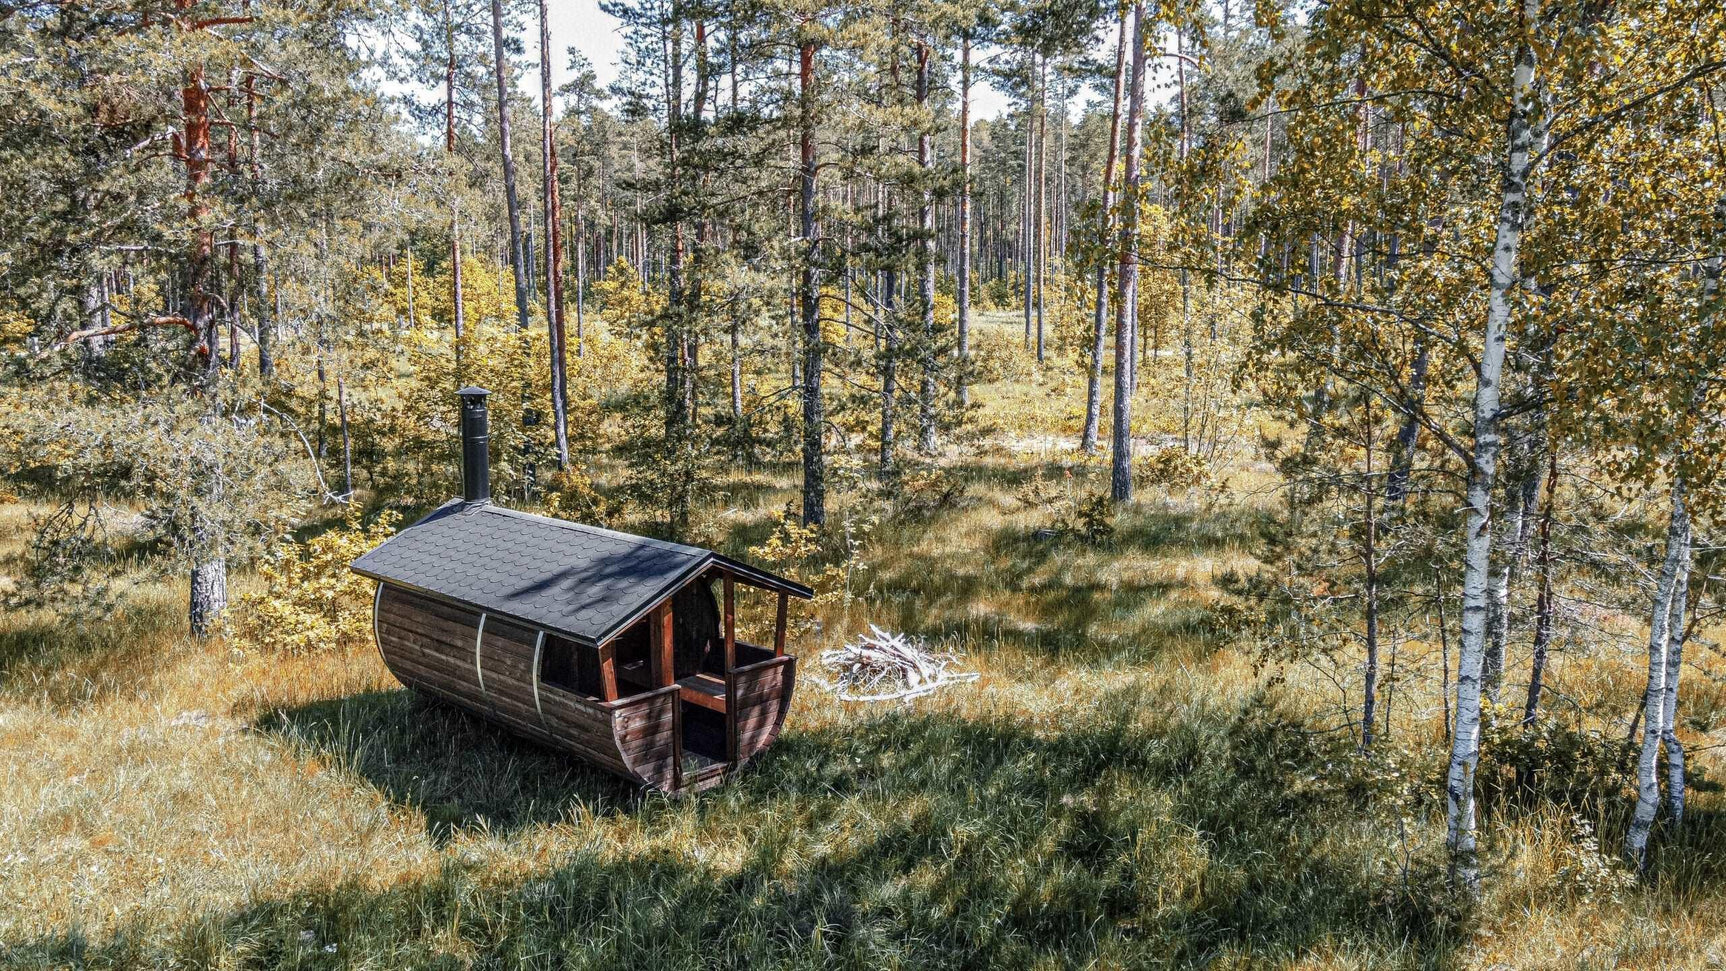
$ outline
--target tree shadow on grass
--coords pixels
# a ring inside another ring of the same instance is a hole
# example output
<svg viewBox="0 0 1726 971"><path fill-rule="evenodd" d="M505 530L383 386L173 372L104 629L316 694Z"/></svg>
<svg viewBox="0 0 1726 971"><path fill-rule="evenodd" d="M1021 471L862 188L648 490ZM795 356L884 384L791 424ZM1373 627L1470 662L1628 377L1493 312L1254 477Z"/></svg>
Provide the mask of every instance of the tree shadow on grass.
<svg viewBox="0 0 1726 971"><path fill-rule="evenodd" d="M482 827L500 835L568 818L576 804L599 816L629 810L641 802L640 788L561 753L517 737L457 707L406 689L370 692L268 712L256 721L255 728L343 767L361 777L395 803L423 814L428 834L441 844L457 831Z"/></svg>
<svg viewBox="0 0 1726 971"><path fill-rule="evenodd" d="M727 785L691 800L642 800L625 826L583 819L561 856L498 873L455 853L433 877L387 887L355 884L301 891L165 929L141 923L95 943L71 933L49 935L0 953L15 965L115 967L165 964L308 967L957 968L1202 967L1218 962L1263 965L1347 953L1372 966L1449 967L1464 939L1440 896L1401 885L1377 863L1389 838L1369 846L1333 836L1364 821L1356 800L1308 782L1336 753L1257 700L1231 705L1122 692L1071 709L1057 730L1016 714L970 719L945 710L867 716L811 731L792 730L754 766ZM433 736L451 754L438 769L471 790L498 780L485 743ZM335 736L392 730L324 715L311 721L352 726ZM401 753L423 765L440 761L416 747ZM514 799L554 796L553 786ZM512 819L544 818L524 807Z"/></svg>
<svg viewBox="0 0 1726 971"><path fill-rule="evenodd" d="M1207 595L1190 579L1146 565L1144 557L1211 558L1256 545L1265 517L1255 510L1231 508L1219 509L1140 508L1118 518L1115 536L1096 545L1068 535L1039 535L1033 527L1000 525L979 540L932 551L921 549L916 557L884 563L872 574L875 588L865 606L901 630L973 649L985 645L1005 646L1071 663L1105 666L1142 663L1173 651L1201 655L1226 642L1229 632L1218 627L1205 605ZM1121 566L1121 556L1139 558L1128 569Z"/></svg>

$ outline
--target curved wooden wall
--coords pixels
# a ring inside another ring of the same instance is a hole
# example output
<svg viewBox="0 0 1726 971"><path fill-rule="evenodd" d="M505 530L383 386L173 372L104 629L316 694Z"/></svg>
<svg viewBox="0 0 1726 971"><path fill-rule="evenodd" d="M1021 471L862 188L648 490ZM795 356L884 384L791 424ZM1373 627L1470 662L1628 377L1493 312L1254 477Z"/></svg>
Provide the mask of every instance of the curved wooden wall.
<svg viewBox="0 0 1726 971"><path fill-rule="evenodd" d="M374 602L374 628L378 648L386 666L404 685L435 695L532 739L579 756L597 766L633 780L668 789L675 787L679 695L676 685L615 702L599 702L537 680L543 635L522 625L381 583Z"/></svg>
<svg viewBox="0 0 1726 971"><path fill-rule="evenodd" d="M740 765L753 755L772 744L781 729L790 706L795 674L795 658L787 654L734 669L731 675L731 717L734 721L736 742L735 762Z"/></svg>

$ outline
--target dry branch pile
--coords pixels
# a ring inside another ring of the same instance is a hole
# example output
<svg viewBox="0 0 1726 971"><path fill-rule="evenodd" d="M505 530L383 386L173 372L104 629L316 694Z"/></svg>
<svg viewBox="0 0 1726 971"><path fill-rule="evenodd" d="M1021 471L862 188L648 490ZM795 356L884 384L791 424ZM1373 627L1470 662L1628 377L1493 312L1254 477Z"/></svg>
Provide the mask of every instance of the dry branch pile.
<svg viewBox="0 0 1726 971"><path fill-rule="evenodd" d="M843 647L822 652L820 662L837 676L827 685L845 701L878 701L907 700L928 694L946 685L978 680L979 674L952 670L959 660L955 654L930 651L920 639L914 641L901 634L890 634L871 624L870 633Z"/></svg>

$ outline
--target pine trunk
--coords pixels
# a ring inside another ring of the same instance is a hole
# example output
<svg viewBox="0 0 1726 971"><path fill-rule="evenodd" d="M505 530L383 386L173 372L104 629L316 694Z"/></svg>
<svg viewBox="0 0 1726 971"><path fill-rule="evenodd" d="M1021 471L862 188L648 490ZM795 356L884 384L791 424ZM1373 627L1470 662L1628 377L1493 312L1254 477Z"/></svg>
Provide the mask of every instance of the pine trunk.
<svg viewBox="0 0 1726 971"><path fill-rule="evenodd" d="M458 387L464 385L465 318L463 304L459 209L458 194L450 191L450 246L452 321L455 349L455 379ZM444 7L444 22L446 45L445 83L446 91L445 114L445 139L446 157L454 158L456 151L455 103L456 54L451 6L452 0L446 0Z"/></svg>
<svg viewBox="0 0 1726 971"><path fill-rule="evenodd" d="M252 298L255 302L254 320L259 376L266 381L274 376L274 343L277 318L271 311L268 290L269 264L258 221L254 213L252 221ZM260 191L263 176L260 133L256 118L256 105L255 76L248 74L245 81L247 124L250 143L249 170L254 195Z"/></svg>
<svg viewBox="0 0 1726 971"><path fill-rule="evenodd" d="M1130 501L1132 497L1131 378L1133 347L1132 342L1137 312L1138 266L1136 248L1141 175L1140 153L1146 82L1146 53L1150 27L1141 1L1134 4L1134 33L1131 88L1129 100L1124 161L1123 206L1119 241L1116 313L1115 386L1112 439L1111 496L1116 503Z"/></svg>
<svg viewBox="0 0 1726 971"><path fill-rule="evenodd" d="M918 245L919 261L918 280L919 308L922 327L920 357L922 371L919 392L919 449L926 454L934 453L937 445L936 426L936 407L937 365L935 323L934 214L933 193L929 183L932 173L932 137L929 120L920 116L927 110L930 90L931 50L926 41L917 45L916 98L920 114L917 144L917 159L921 177ZM1039 323L1039 356L1041 348L1041 332Z"/></svg>
<svg viewBox="0 0 1726 971"><path fill-rule="evenodd" d="M210 292L214 244L212 230L207 226L208 204L205 193L210 177L210 104L203 63L194 63L188 70L181 92L182 118L179 146L186 170L186 221L190 236L188 252L189 319L199 345L193 349L206 386L214 383L219 354L213 300ZM188 616L191 633L200 638L209 634L227 605L227 574L221 530L206 510L218 507L222 500L219 470L198 469L198 507L193 512L191 532L192 559ZM190 0L176 0L176 7L183 11L190 9Z"/></svg>
<svg viewBox="0 0 1726 971"><path fill-rule="evenodd" d="M351 502L354 490L351 437L345 395L345 377L338 373L336 383L337 391L338 426L341 439L344 480L344 492L342 498L343 502Z"/></svg>
<svg viewBox="0 0 1726 971"><path fill-rule="evenodd" d="M503 35L503 13L501 0L490 0L494 47L494 64L499 117L499 143L510 233L510 261L513 274L518 329L525 332L529 327L529 293L515 161L513 157L509 111L509 69Z"/></svg>
<svg viewBox="0 0 1726 971"><path fill-rule="evenodd" d="M560 471L569 467L569 449L567 411L567 386L566 341L562 287L562 221L558 179L558 162L554 136L549 29L547 0L539 0L542 114L541 138L543 203L546 265L547 311L551 365L551 392L556 455Z"/></svg>
<svg viewBox="0 0 1726 971"><path fill-rule="evenodd" d="M195 637L203 638L212 633L217 622L228 604L226 561L224 557L208 555L193 563L190 578L189 616L190 630Z"/></svg>
<svg viewBox="0 0 1726 971"><path fill-rule="evenodd" d="M881 331L883 339L881 354L882 364L881 418L878 468L881 478L890 481L896 474L896 423L897 361L899 354L897 272L889 267L885 274Z"/></svg>
<svg viewBox="0 0 1726 971"><path fill-rule="evenodd" d="M1096 269L1090 366L1088 376L1085 418L1081 439L1081 450L1087 454L1095 453L1098 446L1104 360L1107 331L1108 283L1107 259L1100 258ZM1119 19L1108 145L1102 179L1102 200L1098 238L1109 239L1115 197L1113 183L1120 131L1121 100L1126 69L1127 17L1123 7Z"/></svg>
<svg viewBox="0 0 1726 971"><path fill-rule="evenodd" d="M822 397L823 355L817 263L820 257L819 227L816 218L817 168L815 42L805 38L799 48L799 226L804 251L798 287L803 341L802 412L802 460L803 464L802 519L805 526L818 526L825 522L824 403ZM733 411L740 411L738 370L735 325L733 329Z"/></svg>
<svg viewBox="0 0 1726 971"><path fill-rule="evenodd" d="M958 257L956 274L957 332L958 371L956 377L958 403L963 407L969 405L968 379L970 294L972 253L970 154L970 116L971 42L968 34L961 43L961 80L959 148L960 180L958 210Z"/></svg>
<svg viewBox="0 0 1726 971"><path fill-rule="evenodd" d="M1024 347L1029 350L1032 340L1035 265L1032 193L1035 140L1034 107L1028 100L1025 119L1025 149L1020 211L1021 223L1021 260L1023 271L1023 307Z"/></svg>
<svg viewBox="0 0 1726 971"><path fill-rule="evenodd" d="M1045 299L1048 243L1047 184L1047 58L1041 64L1039 90L1035 115L1037 122L1037 138L1036 187L1033 236L1035 242L1036 280L1036 314L1035 355L1039 365L1045 360Z"/></svg>

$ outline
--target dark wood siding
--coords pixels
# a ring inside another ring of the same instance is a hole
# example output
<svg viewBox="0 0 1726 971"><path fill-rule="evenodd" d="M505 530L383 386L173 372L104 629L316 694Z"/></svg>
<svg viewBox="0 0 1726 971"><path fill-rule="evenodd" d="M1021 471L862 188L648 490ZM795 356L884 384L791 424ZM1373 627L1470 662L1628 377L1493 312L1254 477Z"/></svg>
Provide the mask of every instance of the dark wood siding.
<svg viewBox="0 0 1726 971"><path fill-rule="evenodd" d="M794 683L795 657L781 656L738 668L732 672L731 704L736 736L736 761L741 763L773 742L776 738L789 708Z"/></svg>
<svg viewBox="0 0 1726 971"><path fill-rule="evenodd" d="M517 622L386 584L378 590L374 620L379 651L387 667L404 685L451 702L518 733L624 777L666 790L706 788L719 780L709 768L685 780L681 776L683 702L677 684L607 702L573 689L568 683L547 683L536 670L536 653L542 664L538 671L579 668L588 658L572 664L551 659L576 646ZM738 644L739 666L731 674L729 722L735 726L735 766L772 743L784 722L794 681L795 660L752 645Z"/></svg>
<svg viewBox="0 0 1726 971"><path fill-rule="evenodd" d="M481 634L480 613L385 584L378 596L375 615L378 646L386 665L403 684L450 701L522 735L580 757L597 766L638 781L669 788L674 762L674 691L637 696L608 705L551 684L540 684L535 696L534 655L539 632L503 618L487 616Z"/></svg>

